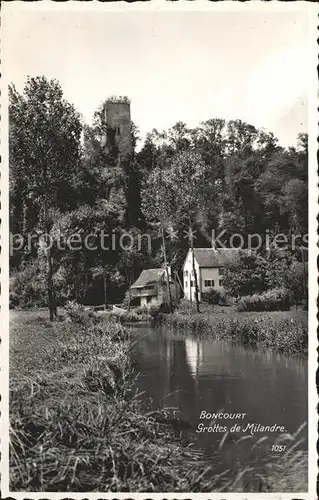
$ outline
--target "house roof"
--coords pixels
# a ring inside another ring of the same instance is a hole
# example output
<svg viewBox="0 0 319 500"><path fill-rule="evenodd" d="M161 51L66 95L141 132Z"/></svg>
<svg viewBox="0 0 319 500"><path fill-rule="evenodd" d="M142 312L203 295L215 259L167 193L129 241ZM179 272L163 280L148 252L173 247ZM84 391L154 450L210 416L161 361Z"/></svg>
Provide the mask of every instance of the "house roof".
<svg viewBox="0 0 319 500"><path fill-rule="evenodd" d="M241 249L233 248L223 248L219 249L207 248L194 248L194 255L199 267L223 267L233 261L239 256L242 251Z"/></svg>
<svg viewBox="0 0 319 500"><path fill-rule="evenodd" d="M143 270L137 280L133 283L132 288L141 288L145 286L156 284L162 277L165 271L165 269L161 268L159 269L149 269Z"/></svg>

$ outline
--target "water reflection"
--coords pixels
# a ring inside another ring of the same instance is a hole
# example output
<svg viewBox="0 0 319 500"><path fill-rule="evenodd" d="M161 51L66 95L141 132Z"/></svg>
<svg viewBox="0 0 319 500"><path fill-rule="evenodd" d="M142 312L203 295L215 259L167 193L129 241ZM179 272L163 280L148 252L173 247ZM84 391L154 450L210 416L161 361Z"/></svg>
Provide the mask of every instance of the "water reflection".
<svg viewBox="0 0 319 500"><path fill-rule="evenodd" d="M140 373L137 383L138 388L152 398L155 406L176 406L192 430L194 439L203 448L210 450L216 447L216 443L223 436L212 433L200 435L195 432L200 422L200 413L204 410L211 413L223 409L228 413L247 413L245 421L265 425L282 424L288 432L294 432L303 421L307 420L307 363L301 359L291 358L266 350L253 350L227 342L213 342L206 340L198 340L192 336L180 335L166 328L156 329L140 326L135 330L136 340L134 359Z"/></svg>

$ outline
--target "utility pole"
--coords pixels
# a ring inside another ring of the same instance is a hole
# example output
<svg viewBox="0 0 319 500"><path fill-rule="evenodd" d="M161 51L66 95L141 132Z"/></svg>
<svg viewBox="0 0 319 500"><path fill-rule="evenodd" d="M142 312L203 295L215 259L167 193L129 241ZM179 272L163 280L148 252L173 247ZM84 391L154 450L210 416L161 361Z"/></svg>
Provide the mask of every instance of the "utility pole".
<svg viewBox="0 0 319 500"><path fill-rule="evenodd" d="M193 235L191 221L190 214L189 216L189 236L191 245L192 259L192 265L194 277L195 291L196 308L198 313L200 312L199 302L198 291L198 286L197 275L195 265L194 249L193 240ZM190 294L192 297L192 290L190 290Z"/></svg>
<svg viewBox="0 0 319 500"><path fill-rule="evenodd" d="M172 297L171 293L169 273L167 263L166 248L165 244L164 231L164 225L161 219L161 227L162 245L163 249L164 265L166 273L166 277L168 290L169 304L170 311L172 314L173 310Z"/></svg>

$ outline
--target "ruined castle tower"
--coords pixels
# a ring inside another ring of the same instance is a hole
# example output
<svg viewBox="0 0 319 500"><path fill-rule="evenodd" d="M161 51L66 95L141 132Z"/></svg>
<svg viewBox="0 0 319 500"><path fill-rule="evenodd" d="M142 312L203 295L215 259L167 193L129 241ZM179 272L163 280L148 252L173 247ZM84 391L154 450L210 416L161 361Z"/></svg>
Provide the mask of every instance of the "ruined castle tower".
<svg viewBox="0 0 319 500"><path fill-rule="evenodd" d="M124 98L120 98L116 99L111 99L106 102L106 116L109 133L109 137L107 142L113 141L118 150L119 156L119 161L123 160L131 155L132 151L131 124L130 103L128 99Z"/></svg>
<svg viewBox="0 0 319 500"><path fill-rule="evenodd" d="M127 178L131 163L133 149L131 131L130 100L126 97L111 97L104 103L104 122L106 126L105 135L101 137L101 144L106 154L105 177L106 181L105 188L105 198L118 207L122 206L124 212L129 204L127 186L119 172L123 172Z"/></svg>

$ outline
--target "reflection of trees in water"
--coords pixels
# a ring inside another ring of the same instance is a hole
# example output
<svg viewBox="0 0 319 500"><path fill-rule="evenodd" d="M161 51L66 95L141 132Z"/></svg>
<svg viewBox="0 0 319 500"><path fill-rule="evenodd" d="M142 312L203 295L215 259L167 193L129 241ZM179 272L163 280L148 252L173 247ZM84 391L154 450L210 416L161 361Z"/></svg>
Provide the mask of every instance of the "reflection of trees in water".
<svg viewBox="0 0 319 500"><path fill-rule="evenodd" d="M306 378L307 374L307 364L305 359L300 357L291 357L278 352L263 348L248 348L241 345L223 341L218 342L203 340L193 337L186 337L185 342L187 358L191 371L194 376L205 372L205 369L210 372L213 367L213 372L217 373L219 368L222 372L229 367L234 376L237 368L239 369L238 374L242 373L243 365L242 361L244 357L251 362L260 363L266 367L270 364L273 371L274 367L291 370L302 378Z"/></svg>
<svg viewBox="0 0 319 500"><path fill-rule="evenodd" d="M306 361L287 357L267 350L255 351L227 342L215 342L184 336L178 336L166 329L148 331L147 335L138 338L137 358L140 370L144 375L138 383L139 388L153 398L156 406L175 406L181 411L183 419L190 423L195 431L200 420L199 415L204 408L207 412L217 412L223 408L225 412L247 412L246 422L253 422L268 425L275 423L286 426L289 432L293 432L307 417L307 406ZM199 437L204 447L211 447L213 442L222 437L218 435L207 435ZM207 426L210 422L204 422Z"/></svg>

